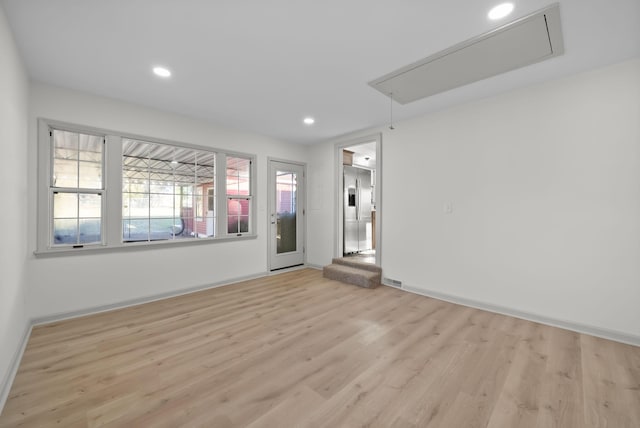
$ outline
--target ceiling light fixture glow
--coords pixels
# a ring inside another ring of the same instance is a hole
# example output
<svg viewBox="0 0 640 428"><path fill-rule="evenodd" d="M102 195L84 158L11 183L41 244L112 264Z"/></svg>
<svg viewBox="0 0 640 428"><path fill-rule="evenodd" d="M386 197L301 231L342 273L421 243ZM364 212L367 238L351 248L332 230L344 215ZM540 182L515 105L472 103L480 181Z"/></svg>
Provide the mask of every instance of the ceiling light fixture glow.
<svg viewBox="0 0 640 428"><path fill-rule="evenodd" d="M307 117L302 121L307 125L311 125L315 123L315 119L311 117Z"/></svg>
<svg viewBox="0 0 640 428"><path fill-rule="evenodd" d="M498 20L507 16L513 11L514 7L514 3L503 3L496 6L490 10L488 14L488 18L492 20Z"/></svg>
<svg viewBox="0 0 640 428"><path fill-rule="evenodd" d="M153 72L158 76L166 78L171 76L171 72L167 68L159 66L157 66L153 68Z"/></svg>

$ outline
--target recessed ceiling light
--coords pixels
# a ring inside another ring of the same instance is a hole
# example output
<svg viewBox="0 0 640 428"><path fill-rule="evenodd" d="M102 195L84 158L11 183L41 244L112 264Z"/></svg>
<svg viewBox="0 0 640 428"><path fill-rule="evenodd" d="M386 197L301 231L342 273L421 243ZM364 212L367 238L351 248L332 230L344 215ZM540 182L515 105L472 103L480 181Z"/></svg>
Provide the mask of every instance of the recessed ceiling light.
<svg viewBox="0 0 640 428"><path fill-rule="evenodd" d="M315 120L314 118L310 117L305 117L303 121L306 125L310 125L314 124Z"/></svg>
<svg viewBox="0 0 640 428"><path fill-rule="evenodd" d="M153 68L154 75L155 74L161 77L170 77L171 75L171 71L166 68L159 66L157 66Z"/></svg>
<svg viewBox="0 0 640 428"><path fill-rule="evenodd" d="M490 10L488 14L488 18L492 20L497 20L505 17L513 11L514 7L514 3L503 3L496 6Z"/></svg>

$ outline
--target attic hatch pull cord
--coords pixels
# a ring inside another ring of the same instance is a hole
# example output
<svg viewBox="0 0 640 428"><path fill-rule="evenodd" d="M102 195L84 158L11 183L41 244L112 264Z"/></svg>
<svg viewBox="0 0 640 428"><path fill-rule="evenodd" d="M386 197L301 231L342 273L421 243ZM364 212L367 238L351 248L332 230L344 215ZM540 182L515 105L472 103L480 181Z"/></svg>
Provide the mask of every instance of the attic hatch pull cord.
<svg viewBox="0 0 640 428"><path fill-rule="evenodd" d="M389 93L390 99L390 124L389 128L390 130L394 130L395 129L393 125L393 92L391 92Z"/></svg>

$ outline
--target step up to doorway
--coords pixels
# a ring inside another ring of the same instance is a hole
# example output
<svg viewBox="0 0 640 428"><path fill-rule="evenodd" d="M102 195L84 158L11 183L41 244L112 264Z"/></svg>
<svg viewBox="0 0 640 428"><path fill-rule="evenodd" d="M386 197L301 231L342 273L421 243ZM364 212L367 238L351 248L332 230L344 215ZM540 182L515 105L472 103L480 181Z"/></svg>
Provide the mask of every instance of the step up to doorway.
<svg viewBox="0 0 640 428"><path fill-rule="evenodd" d="M334 258L331 265L328 265L323 268L323 277L367 288L374 288L380 285L381 281L381 268L372 264L363 263L343 258Z"/></svg>

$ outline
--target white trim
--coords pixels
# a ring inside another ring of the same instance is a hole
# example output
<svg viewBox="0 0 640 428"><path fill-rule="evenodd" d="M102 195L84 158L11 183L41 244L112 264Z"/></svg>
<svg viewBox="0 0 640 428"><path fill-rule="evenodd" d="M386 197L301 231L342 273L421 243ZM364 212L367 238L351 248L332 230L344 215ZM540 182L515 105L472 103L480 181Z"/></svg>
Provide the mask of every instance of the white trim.
<svg viewBox="0 0 640 428"><path fill-rule="evenodd" d="M78 249L70 247L57 248L52 250L40 251L34 251L33 254L39 258L62 256L66 256L75 253L87 254L88 253L101 253L146 250L156 248L164 248L172 246L190 246L202 244L207 244L245 240L252 239L257 239L258 234L242 234L242 236L237 236L229 235L222 237L171 240L153 241L131 242L121 246L102 246L98 245L92 246L88 246Z"/></svg>
<svg viewBox="0 0 640 428"><path fill-rule="evenodd" d="M0 384L0 415L2 411L7 400L14 380L17 373L32 330L32 323L27 323L24 330L20 346L15 350L14 355L8 368Z"/></svg>
<svg viewBox="0 0 640 428"><path fill-rule="evenodd" d="M384 285L419 295L478 309L522 319L546 325L560 328L605 339L640 347L640 336L618 331L561 319L519 310L497 305L491 303L435 291L427 290L409 285L395 286L383 281Z"/></svg>
<svg viewBox="0 0 640 428"><path fill-rule="evenodd" d="M273 162L289 164L301 167L302 171L302 195L301 206L303 214L302 221L302 226L303 268L307 260L307 252L306 250L307 244L307 162L293 161L275 157L267 156L267 211L266 215L267 229L267 252L268 270L272 272L278 272L282 270L278 268L272 271L272 252L275 252L272 233L271 214L274 209L271 191L271 184L276 185L272 182L271 171L271 166Z"/></svg>
<svg viewBox="0 0 640 428"><path fill-rule="evenodd" d="M122 215L123 208L122 201L122 168L117 175L113 173L114 171L107 168L108 165L123 164L123 149L122 138L114 135L106 135L106 141L104 146L105 154L103 161L103 168L105 195L103 199L103 220L102 224L103 248L109 247L110 245L122 243L123 238ZM108 227L108 223L109 219L120 219L119 227Z"/></svg>
<svg viewBox="0 0 640 428"><path fill-rule="evenodd" d="M227 176L226 175L226 152L216 154L216 167L214 171L215 176L214 189L214 214L218 220L215 222L214 237L228 237L228 216L227 218L228 209L226 183ZM218 165L223 165L223 168L217 168ZM250 185L253 186L253 181Z"/></svg>
<svg viewBox="0 0 640 428"><path fill-rule="evenodd" d="M217 198L218 218L222 215L222 221L217 221L219 237L238 238L247 235L257 235L257 179L258 161L256 155L240 154L222 152L216 152L216 168L221 173L220 177L216 172L217 184L215 187L215 194ZM230 157L244 159L250 162L249 172L250 176L250 184L249 195L240 195L228 194L227 181L227 159ZM244 199L249 201L249 215L248 232L244 233L228 233L228 201L232 199ZM220 192L221 189L224 189L224 193Z"/></svg>
<svg viewBox="0 0 640 428"><path fill-rule="evenodd" d="M305 266L305 267L317 270L323 270L323 266L315 264L310 263L306 263Z"/></svg>
<svg viewBox="0 0 640 428"><path fill-rule="evenodd" d="M376 222L374 226L376 235L376 265L382 267L382 181L383 177L382 170L382 133L377 133L371 135L338 142L334 144L334 159L336 182L336 207L334 215L334 246L335 252L333 257L343 257L343 244L341 238L344 234L342 221L343 213L343 157L342 150L347 147L376 142L376 165L375 169L376 175L375 191L376 205Z"/></svg>

